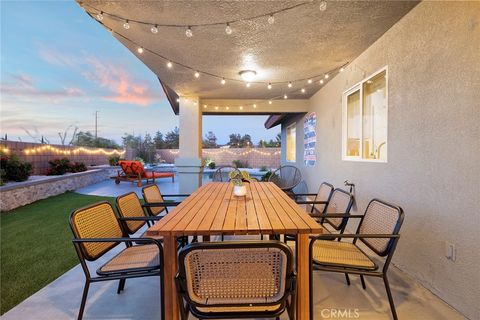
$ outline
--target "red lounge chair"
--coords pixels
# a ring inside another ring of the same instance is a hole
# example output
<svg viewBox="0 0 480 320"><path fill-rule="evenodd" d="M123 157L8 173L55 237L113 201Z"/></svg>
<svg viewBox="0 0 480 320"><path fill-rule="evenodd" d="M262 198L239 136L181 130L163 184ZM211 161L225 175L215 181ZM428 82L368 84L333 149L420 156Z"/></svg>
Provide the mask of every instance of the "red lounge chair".
<svg viewBox="0 0 480 320"><path fill-rule="evenodd" d="M118 171L117 176L112 177L112 179L115 179L115 183L118 184L123 181L137 182L137 186L140 187L142 186L142 180L146 180L147 185L150 179L155 184L155 179L162 178L172 178L172 182L174 182L174 172L165 172L145 171L143 164L139 161L127 161L123 160L118 162L122 169Z"/></svg>

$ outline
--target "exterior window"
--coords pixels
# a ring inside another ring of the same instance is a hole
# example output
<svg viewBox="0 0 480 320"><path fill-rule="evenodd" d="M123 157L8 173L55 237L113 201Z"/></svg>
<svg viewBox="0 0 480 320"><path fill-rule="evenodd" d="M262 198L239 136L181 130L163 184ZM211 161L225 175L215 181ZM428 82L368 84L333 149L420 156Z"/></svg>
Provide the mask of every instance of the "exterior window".
<svg viewBox="0 0 480 320"><path fill-rule="evenodd" d="M296 160L296 125L294 124L286 128L286 161L291 162L295 162Z"/></svg>
<svg viewBox="0 0 480 320"><path fill-rule="evenodd" d="M387 93L387 70L385 68L363 81L344 93L343 100L343 149L342 160L361 160L383 162L387 162L387 124L388 120Z"/></svg>

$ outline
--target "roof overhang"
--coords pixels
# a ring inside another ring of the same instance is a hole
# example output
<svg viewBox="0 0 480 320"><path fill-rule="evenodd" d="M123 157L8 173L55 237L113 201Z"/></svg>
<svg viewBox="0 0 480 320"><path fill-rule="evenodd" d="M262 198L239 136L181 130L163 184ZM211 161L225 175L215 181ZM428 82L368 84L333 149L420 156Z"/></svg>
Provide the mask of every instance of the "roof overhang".
<svg viewBox="0 0 480 320"><path fill-rule="evenodd" d="M294 117L307 114L305 113L307 112L300 112L296 113L286 113L271 115L266 121L264 125L266 129L270 129Z"/></svg>

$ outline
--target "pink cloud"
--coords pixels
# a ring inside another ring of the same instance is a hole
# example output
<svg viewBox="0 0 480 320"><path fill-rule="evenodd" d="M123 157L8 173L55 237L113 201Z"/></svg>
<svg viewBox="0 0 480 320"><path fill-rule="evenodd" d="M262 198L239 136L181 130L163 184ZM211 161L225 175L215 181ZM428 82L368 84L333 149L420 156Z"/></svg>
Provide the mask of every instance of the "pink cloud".
<svg viewBox="0 0 480 320"><path fill-rule="evenodd" d="M15 98L19 98L27 100L35 100L42 99L52 103L57 103L60 101L68 98L84 96L85 94L80 88L74 87L66 87L59 89L52 90L50 89L42 89L35 86L35 82L31 76L23 74L15 74L9 76L7 81L2 81L0 84L0 92L5 95Z"/></svg>
<svg viewBox="0 0 480 320"><path fill-rule="evenodd" d="M39 50L39 54L42 59L52 65L68 67L88 80L103 89L102 91L95 90L95 94L87 93L91 97L96 96L102 99L121 104L129 104L141 106L146 106L163 98L162 92L159 86L153 89L151 88L151 84L146 81L137 79L132 75L120 64L114 64L83 53L76 55L68 55L50 47L40 46ZM68 88L61 93L71 94L70 96L78 96L84 92L77 88Z"/></svg>

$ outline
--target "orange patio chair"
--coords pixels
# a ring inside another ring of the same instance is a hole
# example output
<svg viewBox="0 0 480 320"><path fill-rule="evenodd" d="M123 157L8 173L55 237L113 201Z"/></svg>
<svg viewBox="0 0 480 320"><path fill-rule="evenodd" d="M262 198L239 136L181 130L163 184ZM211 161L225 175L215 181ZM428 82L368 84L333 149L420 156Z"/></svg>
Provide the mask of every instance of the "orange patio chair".
<svg viewBox="0 0 480 320"><path fill-rule="evenodd" d="M137 182L137 186L140 187L142 186L142 180L146 180L147 185L150 180L155 184L155 179L164 178L172 178L172 182L174 182L174 172L164 172L146 171L142 163L138 161L123 160L118 162L122 169L118 171L117 176L113 177L115 179L115 183L118 184L123 181Z"/></svg>

